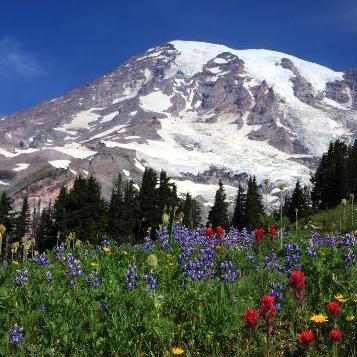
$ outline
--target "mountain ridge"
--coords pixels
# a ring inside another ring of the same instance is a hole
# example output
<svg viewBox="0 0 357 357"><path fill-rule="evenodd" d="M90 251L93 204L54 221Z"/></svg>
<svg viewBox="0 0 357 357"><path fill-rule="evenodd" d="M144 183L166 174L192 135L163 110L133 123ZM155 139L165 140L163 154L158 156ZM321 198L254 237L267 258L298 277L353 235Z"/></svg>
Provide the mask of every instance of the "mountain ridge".
<svg viewBox="0 0 357 357"><path fill-rule="evenodd" d="M16 174L0 177L0 188L13 189L23 179L48 166L61 173L57 175L58 186L71 183L75 175L93 173L103 185L103 194L108 197L114 177L118 172L140 184L140 178L145 164L157 170L166 169L182 195L188 190L202 197L202 201L211 204L218 177L224 179L230 198L234 196L237 183L246 180L248 175L255 174L260 182L266 177L272 177L269 199L271 203L277 202L275 189L282 180L291 187L298 178L307 183L318 159L330 140L338 138L350 140L356 137L357 71L336 72L325 67L302 60L290 55L268 50L234 50L222 45L183 41L174 41L157 46L133 57L107 74L70 91L62 96L43 102L29 109L0 118L0 170ZM31 191L33 183L14 193L19 197ZM44 195L41 188L32 193L34 200Z"/></svg>

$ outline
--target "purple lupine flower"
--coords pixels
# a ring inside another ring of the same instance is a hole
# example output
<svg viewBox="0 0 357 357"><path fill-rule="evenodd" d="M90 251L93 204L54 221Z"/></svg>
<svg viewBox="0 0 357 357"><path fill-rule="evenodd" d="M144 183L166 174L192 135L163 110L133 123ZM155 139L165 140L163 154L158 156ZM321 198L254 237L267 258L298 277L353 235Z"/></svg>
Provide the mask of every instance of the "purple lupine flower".
<svg viewBox="0 0 357 357"><path fill-rule="evenodd" d="M148 291L157 289L156 288L156 276L154 271L149 272L151 273L145 275L142 277L143 281L147 282L146 289Z"/></svg>
<svg viewBox="0 0 357 357"><path fill-rule="evenodd" d="M51 284L52 282L52 273L50 271L46 271L45 275L46 281L47 284Z"/></svg>
<svg viewBox="0 0 357 357"><path fill-rule="evenodd" d="M281 272L283 269L277 257L275 252L272 250L264 259L264 265L267 270L272 271L276 270L277 271Z"/></svg>
<svg viewBox="0 0 357 357"><path fill-rule="evenodd" d="M279 283L270 283L269 286L270 289L269 294L270 295L275 297L275 306L277 310L281 310L281 303L283 300L283 293L284 289L282 285Z"/></svg>
<svg viewBox="0 0 357 357"><path fill-rule="evenodd" d="M14 284L18 286L22 286L23 285L27 282L28 282L28 270L25 268L24 268L20 270L16 270L16 274L13 280Z"/></svg>
<svg viewBox="0 0 357 357"><path fill-rule="evenodd" d="M67 264L67 266L66 275L70 277L82 277L83 273L82 272L81 266L79 260L75 258L72 254L68 254L66 258Z"/></svg>
<svg viewBox="0 0 357 357"><path fill-rule="evenodd" d="M307 248L306 251L306 255L307 255L314 258L318 258L318 254L315 248L311 243Z"/></svg>
<svg viewBox="0 0 357 357"><path fill-rule="evenodd" d="M220 263L220 269L221 269L223 273L220 277L221 280L224 281L228 281L232 283L236 280L237 276L237 272L236 268L232 262L233 261L225 261Z"/></svg>
<svg viewBox="0 0 357 357"><path fill-rule="evenodd" d="M125 290L131 290L138 287L138 281L139 279L138 274L138 270L136 265L134 264L129 264L128 266L128 270L126 276L127 277L125 282L126 284Z"/></svg>
<svg viewBox="0 0 357 357"><path fill-rule="evenodd" d="M43 254L37 254L35 258L35 261L37 265L48 265L49 263L49 261L45 253L41 253Z"/></svg>
<svg viewBox="0 0 357 357"><path fill-rule="evenodd" d="M109 248L111 247L111 243L110 242L105 235L104 235L102 240L100 244L101 248L105 248L103 247Z"/></svg>
<svg viewBox="0 0 357 357"><path fill-rule="evenodd" d="M344 266L346 270L348 270L352 264L353 265L355 263L356 259L355 255L351 249L350 248L346 254L345 253L343 260L344 258Z"/></svg>
<svg viewBox="0 0 357 357"><path fill-rule="evenodd" d="M153 248L154 244L149 235L148 237L144 238L144 243L142 245L143 249L148 250L154 249Z"/></svg>
<svg viewBox="0 0 357 357"><path fill-rule="evenodd" d="M99 278L98 273L96 271L92 271L85 280L86 284L88 285L92 285L94 289L98 288L100 286L101 282Z"/></svg>
<svg viewBox="0 0 357 357"><path fill-rule="evenodd" d="M300 250L299 246L295 243L288 243L284 245L285 255L285 272L288 274L295 270L301 270L301 265L299 262L299 258Z"/></svg>
<svg viewBox="0 0 357 357"><path fill-rule="evenodd" d="M15 324L11 330L9 332L9 344L13 345L17 345L18 344L22 341L24 340L24 333L23 335L24 330L22 326L20 326L17 324Z"/></svg>
<svg viewBox="0 0 357 357"><path fill-rule="evenodd" d="M58 246L57 245L55 252L55 260L60 261L62 261L62 257L66 249L65 248L63 244L62 244Z"/></svg>
<svg viewBox="0 0 357 357"><path fill-rule="evenodd" d="M47 313L48 311L48 306L45 304L41 303L40 306L40 310L43 312Z"/></svg>
<svg viewBox="0 0 357 357"><path fill-rule="evenodd" d="M156 230L155 233L158 240L162 249L169 251L171 250L171 248L169 242L169 234L167 230L166 229L162 229L160 230Z"/></svg>
<svg viewBox="0 0 357 357"><path fill-rule="evenodd" d="M100 305L99 310L102 312L107 312L109 310L108 305L106 302L101 302Z"/></svg>

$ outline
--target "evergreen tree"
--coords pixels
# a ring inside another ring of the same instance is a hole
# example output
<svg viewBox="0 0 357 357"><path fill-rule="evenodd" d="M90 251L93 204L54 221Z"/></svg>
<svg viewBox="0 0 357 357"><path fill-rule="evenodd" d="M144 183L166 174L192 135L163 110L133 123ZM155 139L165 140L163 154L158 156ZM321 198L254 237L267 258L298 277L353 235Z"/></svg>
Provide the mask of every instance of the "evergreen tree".
<svg viewBox="0 0 357 357"><path fill-rule="evenodd" d="M182 205L182 210L184 215L183 220L183 224L187 227L192 229L196 228L201 224L202 218L202 213L198 203L189 193L187 193Z"/></svg>
<svg viewBox="0 0 357 357"><path fill-rule="evenodd" d="M160 212L160 216L163 214L165 206L167 207L168 204L171 205L171 202L170 202L172 194L172 189L170 183L170 179L167 175L165 171L162 170L160 174L159 182L159 186L157 192L157 207L159 214Z"/></svg>
<svg viewBox="0 0 357 357"><path fill-rule="evenodd" d="M2 192L0 198L0 224L2 224L6 227L6 231L9 233L13 231L15 227L13 208L13 200L4 192Z"/></svg>
<svg viewBox="0 0 357 357"><path fill-rule="evenodd" d="M157 205L157 192L156 188L157 182L157 176L154 170L150 168L146 168L142 178L142 182L139 194L139 220L141 221L139 234L142 236L146 235L149 226L151 227L153 232L155 228L160 224L162 212L159 212Z"/></svg>
<svg viewBox="0 0 357 357"><path fill-rule="evenodd" d="M123 183L122 178L120 174L119 174L112 191L111 199L109 204L108 217L108 232L112 238L119 239L123 234L124 218L125 204L124 206Z"/></svg>
<svg viewBox="0 0 357 357"><path fill-rule="evenodd" d="M245 213L246 195L241 185L239 184L237 195L235 203L234 212L232 222L232 226L233 226L240 230L244 228L245 222Z"/></svg>
<svg viewBox="0 0 357 357"><path fill-rule="evenodd" d="M244 213L244 222L245 222L244 226L248 229L252 229L256 227L259 222L260 218L264 213L264 210L262 202L262 197L259 191L255 176L249 178L247 191L245 208Z"/></svg>
<svg viewBox="0 0 357 357"><path fill-rule="evenodd" d="M60 240L64 240L67 235L69 234L68 227L69 222L68 221L69 200L69 196L65 187L62 187L58 196L55 201L53 209L53 217L55 221L56 237L58 233Z"/></svg>
<svg viewBox="0 0 357 357"><path fill-rule="evenodd" d="M303 188L302 188L299 179L296 183L294 190L291 196L287 211L287 218L288 216L290 222L294 222L296 217L296 213L295 210L297 209L298 210L298 214L301 218L304 214L307 206L306 199Z"/></svg>
<svg viewBox="0 0 357 357"><path fill-rule="evenodd" d="M349 147L348 154L348 164L347 162L348 168L348 179L349 191L355 195L356 198L357 196L357 140L355 140L353 144Z"/></svg>
<svg viewBox="0 0 357 357"><path fill-rule="evenodd" d="M68 197L68 207L66 211L67 232L75 232L77 237L81 240L87 240L93 243L97 243L99 240L102 234L104 234L107 222L107 215L105 202L101 197L101 192L99 184L93 176L90 176L87 180L79 176L76 179Z"/></svg>
<svg viewBox="0 0 357 357"><path fill-rule="evenodd" d="M27 196L23 199L23 201L21 210L19 214L16 218L16 237L19 241L23 237L28 233L29 233L30 224L31 220L30 209Z"/></svg>
<svg viewBox="0 0 357 357"><path fill-rule="evenodd" d="M331 143L329 147L328 152L323 155L320 163L315 175L310 179L313 184L313 188L311 196L313 204L316 208L331 208L337 206L341 201L341 199L346 197L348 190L348 170L347 159L348 149L345 143L338 140L335 143Z"/></svg>
<svg viewBox="0 0 357 357"><path fill-rule="evenodd" d="M131 180L126 183L124 191L124 203L125 209L123 215L123 234L125 238L131 241L135 241L135 229L137 221L138 213L139 209L137 193L133 185L133 181Z"/></svg>
<svg viewBox="0 0 357 357"><path fill-rule="evenodd" d="M50 250L57 245L56 227L54 223L53 214L54 212L50 204L47 208L43 209L42 214L41 212L40 220L36 235L37 237L38 251L42 252L46 250Z"/></svg>
<svg viewBox="0 0 357 357"><path fill-rule="evenodd" d="M215 200L214 204L209 213L208 218L209 223L211 223L213 227L215 227L220 226L224 228L229 228L228 209L229 204L226 200L226 194L221 180L219 180L219 187L215 195Z"/></svg>

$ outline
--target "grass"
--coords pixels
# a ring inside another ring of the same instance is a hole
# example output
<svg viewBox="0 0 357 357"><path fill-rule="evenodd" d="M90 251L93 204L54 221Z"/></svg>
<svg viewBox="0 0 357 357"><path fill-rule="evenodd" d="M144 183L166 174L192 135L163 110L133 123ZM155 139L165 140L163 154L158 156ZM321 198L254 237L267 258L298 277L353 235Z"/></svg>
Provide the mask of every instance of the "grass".
<svg viewBox="0 0 357 357"><path fill-rule="evenodd" d="M221 240L208 240L203 229L191 231L176 226L172 244L168 246L168 234L162 231L155 242L147 241L147 245L112 244L108 250L105 242L101 246L81 245L74 249L70 247L56 257L56 251L47 252L48 263L40 265L33 259L0 270L0 323L3 328L0 333L0 356L171 356L175 347L182 348L184 356L267 356L331 356L356 356L357 283L357 269L354 263L345 268L344 257L349 253L357 254L355 245L350 246L344 235L338 237L332 246L326 243L315 246L318 257L311 257L306 250L311 243L304 234L292 233L284 238L284 244L293 243L299 245L289 245L291 252L281 248L280 240L271 241L267 235L261 245L257 245L252 234L233 231ZM266 326L261 318L255 331L248 330L241 316L247 308L259 309L261 296L271 293L269 283L280 283L283 288L283 299L273 323L271 337L267 338ZM326 313L326 303L335 300L338 293L347 299L342 305L341 314L318 326L309 320L314 313ZM288 284L289 272L301 268L306 277L306 297L301 304L293 298L293 293ZM24 340L16 345L9 345L9 332L16 323L24 328ZM312 330L316 341L307 349L297 343L297 335L303 330ZM342 330L342 340L336 344L329 339L329 332L333 327ZM28 281L18 285L13 282L20 269L28 269ZM128 289L128 275L129 265L137 267L137 276L130 280L135 287ZM147 289L145 276L153 272L156 279L155 289ZM76 271L76 264L80 264L83 275L70 277L68 271ZM206 273L199 279L191 279L192 270L196 277L199 271ZM53 274L51 283L46 283L46 272ZM190 261L198 264L194 270L187 269ZM93 282L96 275L101 283L96 287ZM232 262L233 270L227 269L226 262ZM348 321L347 316L356 316L353 321ZM22 259L15 254L14 261ZM73 262L72 254L79 261ZM75 283L70 287L71 280Z"/></svg>

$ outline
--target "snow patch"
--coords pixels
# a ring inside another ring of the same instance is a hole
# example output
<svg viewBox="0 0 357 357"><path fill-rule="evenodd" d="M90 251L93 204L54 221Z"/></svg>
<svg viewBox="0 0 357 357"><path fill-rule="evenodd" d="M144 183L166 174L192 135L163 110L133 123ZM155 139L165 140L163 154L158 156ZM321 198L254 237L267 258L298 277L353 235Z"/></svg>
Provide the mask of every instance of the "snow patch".
<svg viewBox="0 0 357 357"><path fill-rule="evenodd" d="M54 147L50 149L55 150L63 153L73 157L74 158L78 158L83 159L92 156L97 153L97 152L90 149L80 144L76 143L71 143L73 144L66 144L65 146L61 147Z"/></svg>
<svg viewBox="0 0 357 357"><path fill-rule="evenodd" d="M19 163L15 165L18 167L14 168L13 167L13 171L17 171L15 172L21 171L26 169L31 165L27 163Z"/></svg>
<svg viewBox="0 0 357 357"><path fill-rule="evenodd" d="M143 110L153 112L162 113L172 106L170 99L170 96L167 95L160 91L154 91L156 92L152 92L145 96L141 96L140 99L140 105Z"/></svg>
<svg viewBox="0 0 357 357"><path fill-rule="evenodd" d="M100 122L102 123L106 123L111 121L120 113L117 111L112 113L111 113L105 116L103 116Z"/></svg>
<svg viewBox="0 0 357 357"><path fill-rule="evenodd" d="M136 167L143 172L145 171L145 168L135 157L134 162Z"/></svg>
<svg viewBox="0 0 357 357"><path fill-rule="evenodd" d="M125 175L125 176L129 177L130 176L130 172L124 169L122 170Z"/></svg>
<svg viewBox="0 0 357 357"><path fill-rule="evenodd" d="M52 160L54 161L49 161L49 164L56 168L60 168L67 169L70 163L70 160Z"/></svg>

